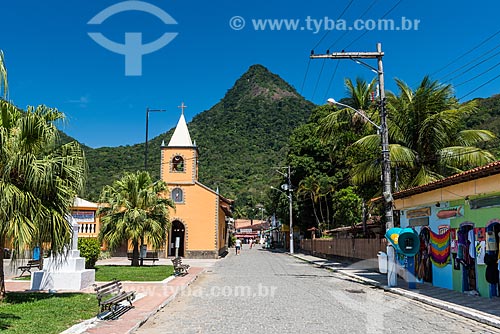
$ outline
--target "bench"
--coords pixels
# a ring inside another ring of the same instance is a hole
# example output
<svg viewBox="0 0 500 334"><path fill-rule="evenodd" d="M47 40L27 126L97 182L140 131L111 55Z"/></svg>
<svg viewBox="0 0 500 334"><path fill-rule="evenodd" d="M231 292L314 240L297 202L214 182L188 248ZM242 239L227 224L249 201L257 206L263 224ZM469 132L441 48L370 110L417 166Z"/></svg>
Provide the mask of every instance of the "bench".
<svg viewBox="0 0 500 334"><path fill-rule="evenodd" d="M111 313L114 314L118 310L118 306L121 302L126 300L132 308L132 302L135 298L136 291L131 291L127 292L122 290L122 285L121 281L117 280L113 280L112 282L101 285L102 286L93 285L95 290L100 310L100 314L98 316L99 319L102 319Z"/></svg>
<svg viewBox="0 0 500 334"><path fill-rule="evenodd" d="M187 274L190 266L187 264L182 264L182 258L178 257L175 258L171 260L173 264L174 270L174 274L176 275Z"/></svg>
<svg viewBox="0 0 500 334"><path fill-rule="evenodd" d="M152 261L154 265L156 261L159 261L158 254L157 252L150 251L146 252L146 256L141 260L145 261ZM127 254L128 260L132 261L133 255L133 253L129 252ZM141 259L140 254L139 255L139 262Z"/></svg>
<svg viewBox="0 0 500 334"><path fill-rule="evenodd" d="M29 260L26 265L22 265L17 268L17 269L22 271L20 276L23 276L24 273L27 272L31 274L31 270L32 268L36 268L41 269L42 265L41 261L39 260Z"/></svg>

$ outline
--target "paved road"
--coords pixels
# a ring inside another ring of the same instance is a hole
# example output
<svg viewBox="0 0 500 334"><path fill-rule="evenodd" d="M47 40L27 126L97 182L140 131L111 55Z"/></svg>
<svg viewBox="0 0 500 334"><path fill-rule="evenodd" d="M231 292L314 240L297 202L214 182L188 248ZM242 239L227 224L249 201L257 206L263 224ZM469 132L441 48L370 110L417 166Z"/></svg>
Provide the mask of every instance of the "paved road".
<svg viewBox="0 0 500 334"><path fill-rule="evenodd" d="M323 269L317 268L307 263L282 253L271 253L258 247L251 250L244 248L239 256L235 256L232 252L205 273L189 288L141 327L136 334L171 333L256 333L260 334L289 333L482 333L500 333L498 330L429 306L361 284L347 280L342 276Z"/></svg>

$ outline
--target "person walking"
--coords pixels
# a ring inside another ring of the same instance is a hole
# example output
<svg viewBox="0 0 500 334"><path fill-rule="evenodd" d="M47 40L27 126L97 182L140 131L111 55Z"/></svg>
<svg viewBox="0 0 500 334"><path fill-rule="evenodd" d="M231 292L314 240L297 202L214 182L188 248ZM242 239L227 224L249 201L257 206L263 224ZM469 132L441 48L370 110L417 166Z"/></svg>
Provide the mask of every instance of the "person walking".
<svg viewBox="0 0 500 334"><path fill-rule="evenodd" d="M253 242L253 238L250 238L249 243L249 249L252 249Z"/></svg>
<svg viewBox="0 0 500 334"><path fill-rule="evenodd" d="M236 254L237 255L239 255L241 251L242 242L238 237L235 242Z"/></svg>

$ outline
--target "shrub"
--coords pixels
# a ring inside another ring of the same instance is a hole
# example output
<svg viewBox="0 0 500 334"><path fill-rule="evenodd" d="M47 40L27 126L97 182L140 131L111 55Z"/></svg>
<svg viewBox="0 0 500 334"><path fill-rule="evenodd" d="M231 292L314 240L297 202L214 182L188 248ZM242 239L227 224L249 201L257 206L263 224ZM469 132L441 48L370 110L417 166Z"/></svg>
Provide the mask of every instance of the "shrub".
<svg viewBox="0 0 500 334"><path fill-rule="evenodd" d="M78 247L81 256L85 258L85 269L94 269L96 261L98 260L101 250L100 251L101 245L97 238L79 238L78 243Z"/></svg>

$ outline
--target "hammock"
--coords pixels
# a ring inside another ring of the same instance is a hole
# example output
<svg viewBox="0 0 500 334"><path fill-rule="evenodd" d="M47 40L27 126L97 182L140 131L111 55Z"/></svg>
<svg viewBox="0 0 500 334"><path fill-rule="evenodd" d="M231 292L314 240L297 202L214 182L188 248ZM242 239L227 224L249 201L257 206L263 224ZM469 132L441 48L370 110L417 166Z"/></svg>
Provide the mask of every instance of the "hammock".
<svg viewBox="0 0 500 334"><path fill-rule="evenodd" d="M451 251L450 242L450 230L449 230L442 234L437 234L429 229L430 235L430 255L431 259L435 266L440 268L446 266L450 261L450 249Z"/></svg>

